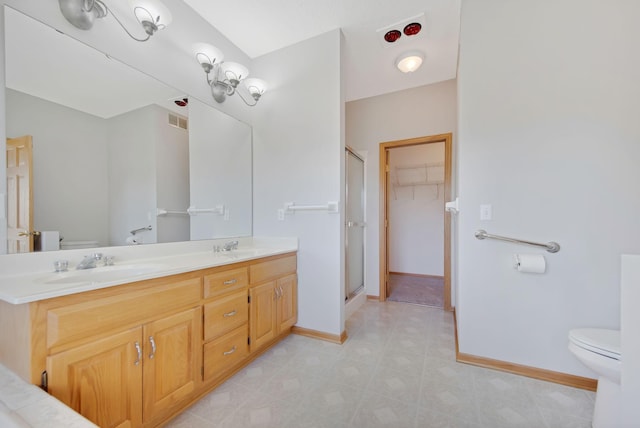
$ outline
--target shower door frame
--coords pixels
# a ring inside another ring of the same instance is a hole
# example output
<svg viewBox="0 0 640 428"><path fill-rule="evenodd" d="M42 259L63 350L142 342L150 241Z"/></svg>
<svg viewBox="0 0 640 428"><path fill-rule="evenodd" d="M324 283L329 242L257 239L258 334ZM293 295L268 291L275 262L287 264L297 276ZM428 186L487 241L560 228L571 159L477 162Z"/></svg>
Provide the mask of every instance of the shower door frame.
<svg viewBox="0 0 640 428"><path fill-rule="evenodd" d="M389 177L388 154L389 150L396 148L443 142L445 147L445 173L444 196L445 202L451 200L452 144L452 133L434 135L380 143L379 152L380 171L379 216L380 221L379 228L380 243L379 247L380 251L379 265L380 269L380 278L379 301L383 302L387 300L387 291L389 276L388 251L388 193L387 193ZM451 297L451 212L445 212L444 221L444 310L452 312Z"/></svg>
<svg viewBox="0 0 640 428"><path fill-rule="evenodd" d="M363 225L362 238L362 285L350 295L349 290L350 267L348 262L349 246L347 218L348 214L348 209L345 205L345 240L344 238L345 250L345 302L350 301L352 297L357 295L356 291L365 289L365 267L366 257L365 253L366 249L366 244L365 240L366 233L365 226ZM362 221L366 225L366 162L364 158L358 154L355 150L346 145L345 150L345 201L348 201L349 190L348 171L348 156L352 155L360 161L362 162L363 168L363 186L361 190L361 196L362 212L363 216Z"/></svg>

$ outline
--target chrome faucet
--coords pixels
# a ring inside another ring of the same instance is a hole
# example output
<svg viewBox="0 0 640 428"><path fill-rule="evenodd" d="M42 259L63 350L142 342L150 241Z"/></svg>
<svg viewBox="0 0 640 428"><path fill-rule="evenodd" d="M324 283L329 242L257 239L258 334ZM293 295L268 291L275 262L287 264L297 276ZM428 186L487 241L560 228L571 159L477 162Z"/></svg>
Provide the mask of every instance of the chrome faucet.
<svg viewBox="0 0 640 428"><path fill-rule="evenodd" d="M103 254L101 253L93 253L95 254L85 256L81 262L75 268L79 270L95 268L97 266L97 262L103 258Z"/></svg>
<svg viewBox="0 0 640 428"><path fill-rule="evenodd" d="M225 252L233 250L238 249L238 244L240 243L236 240L234 241L230 241L224 244L221 251L225 251Z"/></svg>

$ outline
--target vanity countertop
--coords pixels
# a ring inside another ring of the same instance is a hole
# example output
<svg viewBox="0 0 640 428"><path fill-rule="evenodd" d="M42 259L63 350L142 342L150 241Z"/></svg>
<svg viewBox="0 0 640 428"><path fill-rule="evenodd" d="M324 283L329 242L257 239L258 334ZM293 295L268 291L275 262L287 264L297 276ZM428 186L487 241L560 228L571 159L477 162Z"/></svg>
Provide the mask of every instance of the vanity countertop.
<svg viewBox="0 0 640 428"><path fill-rule="evenodd" d="M238 249L225 252L214 252L212 247L222 245L230 239L173 243L126 247L109 247L87 250L73 250L0 256L0 299L12 304L20 304L119 285L131 282L144 280L220 266L296 251L298 247L297 238L238 238ZM84 256L96 252L115 257L114 266L99 266L92 269L78 270L74 268ZM65 272L53 272L53 261L60 259L69 260L69 270Z"/></svg>

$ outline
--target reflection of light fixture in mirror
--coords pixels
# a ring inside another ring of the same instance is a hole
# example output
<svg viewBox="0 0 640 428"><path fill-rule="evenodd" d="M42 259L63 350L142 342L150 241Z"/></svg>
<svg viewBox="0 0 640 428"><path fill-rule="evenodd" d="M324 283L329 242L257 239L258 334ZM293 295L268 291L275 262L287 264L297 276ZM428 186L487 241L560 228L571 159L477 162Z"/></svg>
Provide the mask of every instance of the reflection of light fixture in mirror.
<svg viewBox="0 0 640 428"><path fill-rule="evenodd" d="M220 50L206 43L196 43L194 49L196 58L201 65L206 74L208 84L210 85L213 98L219 103L225 102L226 97L237 93L244 103L250 106L254 106L266 90L266 83L259 79L246 79L249 73L248 69L241 64L233 62L223 62L224 56ZM239 90L238 86L242 80L246 90L253 99L251 103L248 97Z"/></svg>
<svg viewBox="0 0 640 428"><path fill-rule="evenodd" d="M59 0L60 9L65 18L73 25L80 29L87 30L91 29L96 18L97 19L104 18L110 12L116 21L132 39L143 42L148 40L156 31L164 28L171 22L172 18L170 11L158 0L130 0L130 4L133 9L134 15L143 28L148 37L144 38L138 38L132 35L108 6L101 0Z"/></svg>
<svg viewBox="0 0 640 428"><path fill-rule="evenodd" d="M424 59L424 55L420 52L416 51L410 51L402 54L396 61L396 67L401 71L405 73L413 72L418 69L421 65Z"/></svg>

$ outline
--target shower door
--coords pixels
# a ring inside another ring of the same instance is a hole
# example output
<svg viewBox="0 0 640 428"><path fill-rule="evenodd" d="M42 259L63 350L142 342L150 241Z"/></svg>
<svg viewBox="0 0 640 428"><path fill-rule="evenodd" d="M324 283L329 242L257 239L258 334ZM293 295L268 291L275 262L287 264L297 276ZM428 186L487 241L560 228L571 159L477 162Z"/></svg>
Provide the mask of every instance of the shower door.
<svg viewBox="0 0 640 428"><path fill-rule="evenodd" d="M346 282L345 299L347 300L352 297L364 288L364 232L365 222L364 217L365 213L364 200L364 160L347 147L345 164L346 166L346 231L345 235L346 255Z"/></svg>

